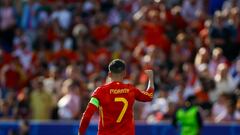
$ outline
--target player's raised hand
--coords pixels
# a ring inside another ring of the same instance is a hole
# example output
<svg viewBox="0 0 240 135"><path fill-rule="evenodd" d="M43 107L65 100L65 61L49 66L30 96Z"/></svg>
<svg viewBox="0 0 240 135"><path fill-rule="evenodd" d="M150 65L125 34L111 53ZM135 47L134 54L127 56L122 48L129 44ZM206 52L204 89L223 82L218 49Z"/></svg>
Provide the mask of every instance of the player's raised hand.
<svg viewBox="0 0 240 135"><path fill-rule="evenodd" d="M147 75L149 79L148 86L148 90L150 88L154 89L154 83L153 70L149 69L145 70L145 72Z"/></svg>
<svg viewBox="0 0 240 135"><path fill-rule="evenodd" d="M148 69L144 71L148 76L149 78L153 77L153 70Z"/></svg>

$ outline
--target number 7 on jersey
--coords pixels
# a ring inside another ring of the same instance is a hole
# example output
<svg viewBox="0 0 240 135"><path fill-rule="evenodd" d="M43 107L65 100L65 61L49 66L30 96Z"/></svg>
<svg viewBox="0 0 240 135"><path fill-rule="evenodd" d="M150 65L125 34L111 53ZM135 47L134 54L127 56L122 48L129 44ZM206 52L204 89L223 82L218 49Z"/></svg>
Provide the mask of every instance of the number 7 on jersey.
<svg viewBox="0 0 240 135"><path fill-rule="evenodd" d="M128 106L128 102L125 98L121 97L117 97L113 100L116 102L122 102L124 104L122 109L116 121L118 123L120 123L121 122L123 117L126 112Z"/></svg>

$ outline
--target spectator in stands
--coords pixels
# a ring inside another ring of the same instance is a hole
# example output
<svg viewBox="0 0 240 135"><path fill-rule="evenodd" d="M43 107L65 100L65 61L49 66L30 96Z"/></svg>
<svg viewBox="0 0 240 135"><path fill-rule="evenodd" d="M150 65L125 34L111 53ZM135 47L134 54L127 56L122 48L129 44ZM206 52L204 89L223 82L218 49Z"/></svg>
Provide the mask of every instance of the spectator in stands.
<svg viewBox="0 0 240 135"><path fill-rule="evenodd" d="M236 35L234 31L234 27L230 26L232 25L231 23L229 24L227 23L227 19L226 14L222 11L216 11L215 16L214 14L214 19L212 27L210 29L210 36L211 42L214 46L215 47L219 47L223 49L223 53L225 56L225 57L230 55L231 57L231 52L230 54L229 50L233 44L233 40L235 35Z"/></svg>
<svg viewBox="0 0 240 135"><path fill-rule="evenodd" d="M203 47L199 49L197 53L195 58L194 63L196 67L197 69L199 65L204 64L208 64L210 59L210 55L208 50L205 48Z"/></svg>
<svg viewBox="0 0 240 135"><path fill-rule="evenodd" d="M25 88L17 95L16 115L17 119L27 119L31 118L29 117L31 113L30 112L30 106L29 93L29 89Z"/></svg>
<svg viewBox="0 0 240 135"><path fill-rule="evenodd" d="M154 102L153 100L151 107L150 105L149 111L150 111L148 115L149 115L147 119L147 122L152 123L157 123L163 120L164 120L166 114L168 113L169 109L169 105L168 101L169 102L167 98L168 97L167 95L167 91L161 90L159 93L158 97L154 99Z"/></svg>
<svg viewBox="0 0 240 135"><path fill-rule="evenodd" d="M228 0L224 1L222 8L223 11L229 11L233 8L236 7L240 7L240 1L238 0Z"/></svg>
<svg viewBox="0 0 240 135"><path fill-rule="evenodd" d="M216 85L216 96L217 98L219 94L224 92L227 93L231 93L233 92L235 88L234 87L233 81L231 76L229 76L228 72L228 68L226 64L222 63L220 64L219 64L217 68L217 72L214 78Z"/></svg>
<svg viewBox="0 0 240 135"><path fill-rule="evenodd" d="M184 18L188 23L193 23L191 22L196 21L201 13L202 11L203 13L203 0L184 0L183 3L182 7L182 11L181 13Z"/></svg>
<svg viewBox="0 0 240 135"><path fill-rule="evenodd" d="M24 80L24 73L25 73L22 68L17 57L15 57L11 62L3 66L0 72L1 76L0 81L1 79L1 83L3 90L3 96L6 96L9 91L11 91L17 93L19 89L20 89L22 84Z"/></svg>
<svg viewBox="0 0 240 135"><path fill-rule="evenodd" d="M0 119L3 120L13 120L14 118L14 109L13 111L14 107L13 109L8 102L9 101L3 100L1 101L0 102Z"/></svg>
<svg viewBox="0 0 240 135"><path fill-rule="evenodd" d="M228 111L228 108L227 108L230 101L229 96L228 94L224 93L223 93L219 95L217 102L216 101L213 105L212 112L212 118L214 122L218 122L225 121L223 120L227 117L228 113L227 115Z"/></svg>
<svg viewBox="0 0 240 135"><path fill-rule="evenodd" d="M192 51L192 49L193 47L191 43L191 41L190 43L188 38L187 40L187 34L185 33L179 33L176 38L177 42L177 44L176 48L178 52L181 56L181 62L182 62L190 61L192 54L193 49Z"/></svg>
<svg viewBox="0 0 240 135"><path fill-rule="evenodd" d="M30 107L32 115L32 117L31 118L35 120L45 120L50 119L51 112L53 107L52 102L52 98L50 94L44 89L43 84L43 78L41 77L37 77L33 82L33 89L30 95Z"/></svg>
<svg viewBox="0 0 240 135"><path fill-rule="evenodd" d="M230 76L233 80L232 79L234 87L235 88L237 88L237 86L240 82L240 58L237 58L236 62L234 62L236 63L232 65L230 69Z"/></svg>
<svg viewBox="0 0 240 135"><path fill-rule="evenodd" d="M221 46L225 45L229 35L228 30L224 25L225 21L224 18L224 14L220 11L216 11L214 15L214 21L212 27L210 29L210 35L212 43L213 44L215 45L213 46L223 47Z"/></svg>
<svg viewBox="0 0 240 135"><path fill-rule="evenodd" d="M26 0L24 4L21 11L22 16L20 22L20 24L19 24L29 38L30 43L31 41L31 46L33 42L36 38L36 34L35 30L37 29L39 25L38 18L38 11L40 6L39 2L31 0Z"/></svg>
<svg viewBox="0 0 240 135"><path fill-rule="evenodd" d="M42 5L39 5L39 3L32 0L29 0L25 1L22 11L21 25L22 29L27 30L29 30L36 29L38 25L38 21L37 19L38 15L37 12L39 8Z"/></svg>
<svg viewBox="0 0 240 135"><path fill-rule="evenodd" d="M55 6L56 6L56 7L52 14L51 15L51 20L54 21L56 20L58 24L59 24L62 29L67 30L68 30L71 24L71 16L72 18L71 12L68 11L65 7L63 2L62 1L58 1Z"/></svg>
<svg viewBox="0 0 240 135"><path fill-rule="evenodd" d="M212 58L209 62L209 70L211 74L211 76L215 76L217 71L217 68L220 63L226 63L227 61L225 57L223 55L223 50L220 48L214 48L212 52Z"/></svg>
<svg viewBox="0 0 240 135"><path fill-rule="evenodd" d="M177 79L176 77L177 84L173 90L170 94L169 97L170 101L180 105L181 107L182 103L183 102L190 96L193 96L194 94L194 90L188 87L186 83L184 83L188 80L187 79L185 75L179 75Z"/></svg>
<svg viewBox="0 0 240 135"><path fill-rule="evenodd" d="M33 58L33 54L27 46L25 42L21 42L18 48L16 48L14 52L13 51L14 56L18 57L21 65L23 66L24 71L30 71L31 66L30 68L31 65L32 67L31 63Z"/></svg>
<svg viewBox="0 0 240 135"><path fill-rule="evenodd" d="M200 39L200 43L201 41L202 46L207 47L211 46L210 45L209 31L212 24L212 20L208 19L209 20L205 20L204 24L203 29L202 28L199 33Z"/></svg>
<svg viewBox="0 0 240 135"><path fill-rule="evenodd" d="M79 118L79 114L81 106L80 97L80 88L78 82L71 81L71 82L64 87L67 87L67 91L65 95L58 101L58 109L59 107L58 113L60 117L60 119L77 119Z"/></svg>
<svg viewBox="0 0 240 135"><path fill-rule="evenodd" d="M11 52L13 50L13 46L14 30L17 22L16 18L16 14L15 9L11 0L2 0L0 3L3 6L0 9L0 43L1 43L4 50L8 52Z"/></svg>

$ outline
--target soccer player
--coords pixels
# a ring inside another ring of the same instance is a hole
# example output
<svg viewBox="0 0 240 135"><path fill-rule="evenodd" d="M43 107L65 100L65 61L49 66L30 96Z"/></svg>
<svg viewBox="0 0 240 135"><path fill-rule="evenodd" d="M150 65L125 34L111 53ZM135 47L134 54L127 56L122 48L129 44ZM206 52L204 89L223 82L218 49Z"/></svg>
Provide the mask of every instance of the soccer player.
<svg viewBox="0 0 240 135"><path fill-rule="evenodd" d="M146 102L152 100L153 96L154 89L153 74L153 70L145 70L145 72L148 76L149 80L147 90L145 91L141 91L136 88L130 84L124 84L123 82L126 72L126 66L124 61L119 59L114 59L109 65L109 77L111 78L111 82L102 86L97 88L93 93L90 101L82 117L80 124L79 131L79 135L84 135L89 124L91 118L95 111L99 111L100 117L98 128L98 135L134 135L135 131L133 113L133 105L135 100Z"/></svg>

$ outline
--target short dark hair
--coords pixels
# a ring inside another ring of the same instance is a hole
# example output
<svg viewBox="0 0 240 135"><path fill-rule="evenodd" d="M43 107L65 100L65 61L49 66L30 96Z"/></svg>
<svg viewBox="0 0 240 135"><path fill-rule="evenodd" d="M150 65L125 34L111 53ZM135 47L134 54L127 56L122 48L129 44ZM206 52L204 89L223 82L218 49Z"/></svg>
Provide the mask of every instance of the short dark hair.
<svg viewBox="0 0 240 135"><path fill-rule="evenodd" d="M122 73L125 69L126 66L124 61L120 59L114 59L114 60L110 62L109 67L109 71L113 73Z"/></svg>

